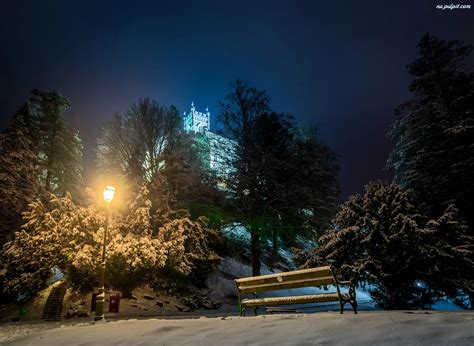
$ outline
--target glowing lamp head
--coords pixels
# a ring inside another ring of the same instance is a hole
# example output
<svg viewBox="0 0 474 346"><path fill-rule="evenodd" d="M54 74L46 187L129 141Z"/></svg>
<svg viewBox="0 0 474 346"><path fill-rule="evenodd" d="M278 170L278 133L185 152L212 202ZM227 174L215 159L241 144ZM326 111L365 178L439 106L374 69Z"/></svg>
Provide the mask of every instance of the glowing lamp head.
<svg viewBox="0 0 474 346"><path fill-rule="evenodd" d="M106 186L103 191L103 196L104 200L106 203L110 203L113 200L116 188L112 186Z"/></svg>

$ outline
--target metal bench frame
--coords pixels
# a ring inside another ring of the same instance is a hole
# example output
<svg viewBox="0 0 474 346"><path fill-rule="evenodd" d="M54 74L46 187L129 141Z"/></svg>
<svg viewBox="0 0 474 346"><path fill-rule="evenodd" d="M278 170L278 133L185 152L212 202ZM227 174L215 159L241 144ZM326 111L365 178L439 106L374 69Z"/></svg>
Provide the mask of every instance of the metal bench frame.
<svg viewBox="0 0 474 346"><path fill-rule="evenodd" d="M318 303L332 301L339 301L341 315L342 314L346 303L350 304L355 314L357 314L357 306L355 286L351 281L339 281L335 275L332 266L320 267L280 273L235 279L238 293L240 316L245 316L245 312L246 308L253 308L255 315L258 315L258 306L299 304L306 303ZM334 284L337 292L331 293L325 293L314 295L262 298L258 297L257 292L263 292L294 288L309 287L319 287ZM348 293L341 293L339 286L349 286ZM242 294L252 294L254 299L242 299Z"/></svg>

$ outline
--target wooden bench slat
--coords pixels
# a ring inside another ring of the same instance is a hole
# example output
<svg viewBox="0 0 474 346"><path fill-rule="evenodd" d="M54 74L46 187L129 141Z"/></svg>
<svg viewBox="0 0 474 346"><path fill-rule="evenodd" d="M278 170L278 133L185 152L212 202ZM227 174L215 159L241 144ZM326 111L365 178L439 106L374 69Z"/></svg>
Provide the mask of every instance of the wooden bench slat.
<svg viewBox="0 0 474 346"><path fill-rule="evenodd" d="M250 286L238 287L241 293L245 294L250 293L267 291L274 290L278 290L296 288L314 286L323 286L327 285L334 284L334 278L331 276L327 276L325 277L310 279L294 280L286 282L285 281L273 283L266 283L255 285Z"/></svg>
<svg viewBox="0 0 474 346"><path fill-rule="evenodd" d="M247 307L252 307L264 305L267 306L281 305L292 304L317 303L335 301L339 301L339 297L337 293L323 293L325 294L309 295L296 296L286 297L275 297L259 298L243 299L241 303Z"/></svg>
<svg viewBox="0 0 474 346"><path fill-rule="evenodd" d="M237 279L235 281L240 287L244 287L248 285L255 285L267 283L275 283L279 282L279 278L283 279L290 278L294 280L310 279L314 278L332 276L332 274L329 266L326 267L314 268L299 270L291 272L285 272L273 274L263 275L254 277L250 277Z"/></svg>
<svg viewBox="0 0 474 346"><path fill-rule="evenodd" d="M237 286L239 304L240 316L245 313L246 308L253 308L256 315L259 306L268 306L313 303L320 303L332 301L339 301L341 315L342 314L346 303L350 303L355 313L357 313L357 306L355 286L349 282L349 290L346 294L341 292L339 286L340 281L335 277L332 269L329 265L323 267L306 269L288 272L236 279L234 280ZM274 297L258 298L258 297L242 299L242 294L254 293L312 286L317 287L324 286L334 284L337 292L283 297Z"/></svg>

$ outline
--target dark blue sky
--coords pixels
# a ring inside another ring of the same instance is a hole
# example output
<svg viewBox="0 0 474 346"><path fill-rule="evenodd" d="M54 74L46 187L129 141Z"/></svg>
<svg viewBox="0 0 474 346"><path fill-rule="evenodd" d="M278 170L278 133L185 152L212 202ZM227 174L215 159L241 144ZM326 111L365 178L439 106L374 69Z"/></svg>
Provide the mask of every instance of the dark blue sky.
<svg viewBox="0 0 474 346"><path fill-rule="evenodd" d="M213 117L218 111L218 103L226 93L230 81L240 78L267 92L276 111L292 113L301 124L318 123L322 137L339 155L342 199L361 190L369 180L389 176L383 169L392 145L386 134L394 119L393 108L409 98L408 85L410 81L405 66L415 58L417 43L424 33L430 32L444 39L458 39L474 45L474 10L437 11L434 6L441 1L352 1L348 4L330 1L124 1L46 1L11 1L0 4L0 127L4 127L12 113L27 99L32 88L59 90L72 101L72 107L65 115L71 125L79 129L84 147L86 179L94 174L93 166L95 139L103 123L141 97L149 96L166 105L175 104L182 114L193 100L199 110L208 106Z"/></svg>

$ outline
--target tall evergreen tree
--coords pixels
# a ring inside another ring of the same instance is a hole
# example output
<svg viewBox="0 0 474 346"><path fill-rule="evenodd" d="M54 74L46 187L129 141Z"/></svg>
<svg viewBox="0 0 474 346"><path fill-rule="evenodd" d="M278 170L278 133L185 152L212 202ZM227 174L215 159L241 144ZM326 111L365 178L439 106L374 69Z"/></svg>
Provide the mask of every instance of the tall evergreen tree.
<svg viewBox="0 0 474 346"><path fill-rule="evenodd" d="M33 120L31 124L31 128L34 135L34 143L36 146L39 169L39 180L42 186L47 192L51 192L58 196L63 196L66 192L70 192L75 199L80 196L80 189L82 182L82 146L77 130L67 125L64 120L63 114L70 106L70 101L56 91L46 92L33 89L30 104L33 116Z"/></svg>
<svg viewBox="0 0 474 346"><path fill-rule="evenodd" d="M424 204L430 217L438 218L449 204L455 203L472 229L474 220L473 206L474 185L471 180L474 175L474 73L467 71L463 64L473 48L456 41L443 41L427 33L418 44L418 58L407 67L413 79L409 89L414 94L411 100L399 106L395 112L400 117L393 125L390 135L396 142L395 148L391 154L387 164L395 169L395 180L404 188L413 189L418 203Z"/></svg>
<svg viewBox="0 0 474 346"><path fill-rule="evenodd" d="M19 231L20 227L23 222L22 213L27 210L28 204L38 197L39 193L36 167L37 159L34 148L30 131L26 124L28 120L29 112L28 105L24 104L20 109L13 117L8 127L0 138L0 247L15 231Z"/></svg>
<svg viewBox="0 0 474 346"><path fill-rule="evenodd" d="M337 175L339 168L334 151L321 141L318 137L316 128L310 128L300 131L295 141L296 147L292 155L292 171L291 176L293 181L297 181L300 187L292 191L287 200L290 205L298 206L300 211L297 216L309 226L308 228L315 231L316 238L320 236L328 227L331 219L335 214L337 210L337 197L339 193L339 187L337 179Z"/></svg>
<svg viewBox="0 0 474 346"><path fill-rule="evenodd" d="M232 167L231 171L224 175L225 185L232 197L231 203L238 212L240 221L249 229L251 239L252 271L253 275L259 275L261 264L261 247L262 219L264 215L261 215L262 210L254 210L252 206L259 205L262 209L264 205L261 199L253 202L253 197L258 195L250 191L252 183L249 178L256 178L255 172L249 172L252 167L252 127L259 116L270 111L269 99L265 92L249 86L240 79L231 84L229 92L221 104L221 113L219 117L220 130L223 135L236 143L236 148L234 154L222 158L228 167Z"/></svg>
<svg viewBox="0 0 474 346"><path fill-rule="evenodd" d="M278 236L283 236L287 239L292 239L303 230L314 229L308 221L322 220L324 214L319 211L326 209L333 209L337 184L335 180L336 167L333 161L334 155L317 141L301 137L292 117L270 111L269 100L266 94L238 80L231 85L231 90L221 105L222 111L220 118L222 133L235 141L235 149L233 153L225 152L222 160L230 170L221 176L225 183L229 201L236 213L236 217L249 231L251 238L252 270L254 275L260 275L262 252L262 239L271 235L275 250ZM317 170L325 170L330 179L323 178L324 174L319 174Z"/></svg>

